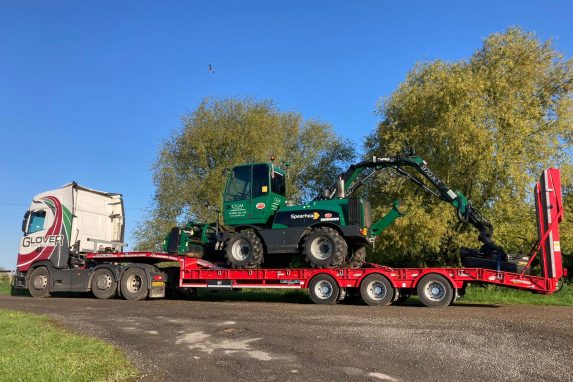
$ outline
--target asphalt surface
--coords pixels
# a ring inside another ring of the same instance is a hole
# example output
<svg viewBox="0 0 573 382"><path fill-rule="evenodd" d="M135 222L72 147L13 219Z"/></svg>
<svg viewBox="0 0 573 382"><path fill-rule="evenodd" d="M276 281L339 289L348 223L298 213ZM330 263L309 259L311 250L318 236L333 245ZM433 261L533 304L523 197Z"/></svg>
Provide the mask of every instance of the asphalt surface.
<svg viewBox="0 0 573 382"><path fill-rule="evenodd" d="M0 296L0 308L46 314L69 329L103 339L120 347L140 372L142 381L399 381L466 381L470 380L521 381L573 381L573 307L513 306L453 306L441 309L432 309L419 306L372 307L349 305L322 306L310 304L241 301L233 302L159 300L134 302L119 300L98 300L93 298L53 297L45 299L22 297Z"/></svg>

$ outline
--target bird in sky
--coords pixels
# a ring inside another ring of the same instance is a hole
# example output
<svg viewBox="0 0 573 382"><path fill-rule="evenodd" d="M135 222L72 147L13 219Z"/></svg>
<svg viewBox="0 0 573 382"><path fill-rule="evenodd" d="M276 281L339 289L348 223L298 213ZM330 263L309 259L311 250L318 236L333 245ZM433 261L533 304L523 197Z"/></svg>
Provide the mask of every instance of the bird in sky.
<svg viewBox="0 0 573 382"><path fill-rule="evenodd" d="M209 64L208 68L209 72L210 72L214 74L215 72L215 71L211 64Z"/></svg>

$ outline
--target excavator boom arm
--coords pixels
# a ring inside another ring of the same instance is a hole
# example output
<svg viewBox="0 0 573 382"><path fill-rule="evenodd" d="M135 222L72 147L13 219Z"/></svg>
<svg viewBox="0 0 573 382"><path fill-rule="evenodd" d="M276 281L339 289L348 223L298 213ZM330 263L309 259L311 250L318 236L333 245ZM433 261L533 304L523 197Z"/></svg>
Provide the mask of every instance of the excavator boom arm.
<svg viewBox="0 0 573 382"><path fill-rule="evenodd" d="M461 192L457 192L448 187L429 167L424 159L416 155L406 155L404 156L375 156L370 160L365 161L352 165L343 173L339 176L339 180L322 195L317 199L331 199L335 197L338 188L343 187L342 196L346 197L350 195L360 187L365 181L379 171L388 168L392 168L421 188L437 196L442 200L448 202L456 208L458 218L465 223L470 223L480 232L479 239L484 244L482 251L493 253L504 253L502 249L492 241L493 227ZM414 169L430 182L435 189L429 188L425 183L402 168L407 166ZM371 172L364 172L370 168Z"/></svg>

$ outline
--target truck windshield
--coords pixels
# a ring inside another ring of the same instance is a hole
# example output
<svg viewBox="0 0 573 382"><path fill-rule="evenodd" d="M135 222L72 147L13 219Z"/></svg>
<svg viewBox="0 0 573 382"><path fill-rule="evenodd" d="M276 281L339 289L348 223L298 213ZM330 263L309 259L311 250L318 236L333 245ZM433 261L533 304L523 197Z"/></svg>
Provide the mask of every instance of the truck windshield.
<svg viewBox="0 0 573 382"><path fill-rule="evenodd" d="M28 234L40 231L44 229L45 218L46 216L46 211L42 210L38 210L40 211L32 211L30 215L28 227L27 232Z"/></svg>

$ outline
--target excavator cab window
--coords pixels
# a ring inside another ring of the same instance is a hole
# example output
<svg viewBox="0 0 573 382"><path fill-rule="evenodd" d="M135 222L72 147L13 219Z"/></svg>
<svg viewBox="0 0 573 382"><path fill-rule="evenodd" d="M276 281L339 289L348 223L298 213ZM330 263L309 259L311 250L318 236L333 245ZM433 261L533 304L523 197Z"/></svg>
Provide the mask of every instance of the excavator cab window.
<svg viewBox="0 0 573 382"><path fill-rule="evenodd" d="M227 201L235 201L246 200L251 198L251 166L241 166L235 167L232 171L232 176L229 182L228 182L224 200Z"/></svg>
<svg viewBox="0 0 573 382"><path fill-rule="evenodd" d="M284 175L274 171L271 176L271 188L272 192L279 195L284 196L286 195L286 190L285 179Z"/></svg>
<svg viewBox="0 0 573 382"><path fill-rule="evenodd" d="M253 184L252 197L254 198L268 194L269 190L269 168L266 164L253 165Z"/></svg>

